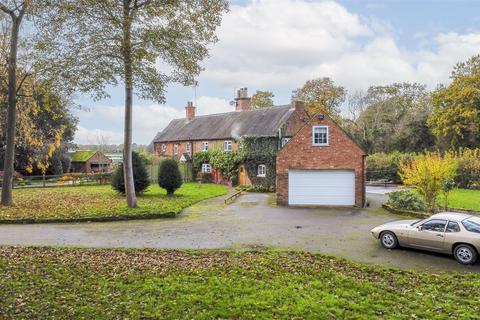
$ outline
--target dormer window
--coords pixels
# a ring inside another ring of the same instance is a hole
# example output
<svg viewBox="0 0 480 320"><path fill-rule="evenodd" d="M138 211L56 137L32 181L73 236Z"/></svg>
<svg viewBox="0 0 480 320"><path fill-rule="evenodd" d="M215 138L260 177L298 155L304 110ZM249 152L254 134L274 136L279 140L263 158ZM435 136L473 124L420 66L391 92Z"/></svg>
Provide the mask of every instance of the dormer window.
<svg viewBox="0 0 480 320"><path fill-rule="evenodd" d="M224 141L224 151L232 151L232 141Z"/></svg>
<svg viewBox="0 0 480 320"><path fill-rule="evenodd" d="M208 151L208 147L209 147L208 141L203 141L202 144L202 151Z"/></svg>
<svg viewBox="0 0 480 320"><path fill-rule="evenodd" d="M313 146L328 146L329 144L329 137L328 126L313 126L312 133L312 142Z"/></svg>

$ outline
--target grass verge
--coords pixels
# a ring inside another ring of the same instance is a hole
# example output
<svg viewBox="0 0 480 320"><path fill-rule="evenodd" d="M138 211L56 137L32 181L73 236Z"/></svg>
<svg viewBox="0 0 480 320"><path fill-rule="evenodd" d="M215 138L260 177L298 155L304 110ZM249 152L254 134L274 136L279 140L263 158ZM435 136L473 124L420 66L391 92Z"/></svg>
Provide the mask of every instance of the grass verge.
<svg viewBox="0 0 480 320"><path fill-rule="evenodd" d="M448 197L448 207L453 208L465 210L469 210L480 211L480 190L459 189L455 189L451 191ZM443 197L440 201L440 205L444 204Z"/></svg>
<svg viewBox="0 0 480 320"><path fill-rule="evenodd" d="M169 217L176 215L185 208L201 200L226 194L227 188L223 185L187 183L177 190L173 198L168 198L165 191L157 185L151 185L143 195L138 196L138 208L128 208L124 197L115 192L110 185L66 187L19 189L14 190L14 205L10 207L0 207L0 223L30 223L53 222L90 221L107 221L146 218Z"/></svg>
<svg viewBox="0 0 480 320"><path fill-rule="evenodd" d="M477 298L480 294L480 275L475 273L457 274L406 271L350 262L322 255L297 252L267 251L208 251L69 249L0 247L0 319L71 319L75 318L98 319L124 318L201 319L325 319L329 318L356 319L388 318L393 319L427 318L432 319L472 319L478 317L480 306Z"/></svg>

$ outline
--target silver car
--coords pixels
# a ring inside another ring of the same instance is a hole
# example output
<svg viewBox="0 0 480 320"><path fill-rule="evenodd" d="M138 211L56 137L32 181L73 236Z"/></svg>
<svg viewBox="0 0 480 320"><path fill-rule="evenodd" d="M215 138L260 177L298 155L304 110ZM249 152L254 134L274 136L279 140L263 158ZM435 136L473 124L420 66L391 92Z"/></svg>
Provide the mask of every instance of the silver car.
<svg viewBox="0 0 480 320"><path fill-rule="evenodd" d="M384 248L393 249L399 246L408 247L450 254L452 254L459 263L464 264L474 264L477 260L478 255L480 248L480 217L465 214L450 212L446 212L433 215L427 219L419 220L403 220L391 222L375 227L371 231L374 238L379 239Z"/></svg>

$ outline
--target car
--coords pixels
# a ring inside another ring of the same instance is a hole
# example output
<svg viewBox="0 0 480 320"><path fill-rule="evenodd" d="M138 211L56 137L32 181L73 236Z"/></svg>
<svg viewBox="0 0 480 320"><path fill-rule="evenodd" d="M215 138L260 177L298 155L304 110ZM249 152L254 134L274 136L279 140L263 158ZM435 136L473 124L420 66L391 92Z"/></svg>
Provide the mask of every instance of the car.
<svg viewBox="0 0 480 320"><path fill-rule="evenodd" d="M424 250L450 254L460 263L466 265L474 264L477 260L480 248L480 217L471 215L453 212L443 212L421 220L403 220L390 222L376 227L371 230L373 237L379 240L383 247L387 249L394 249L400 246L420 249Z"/></svg>

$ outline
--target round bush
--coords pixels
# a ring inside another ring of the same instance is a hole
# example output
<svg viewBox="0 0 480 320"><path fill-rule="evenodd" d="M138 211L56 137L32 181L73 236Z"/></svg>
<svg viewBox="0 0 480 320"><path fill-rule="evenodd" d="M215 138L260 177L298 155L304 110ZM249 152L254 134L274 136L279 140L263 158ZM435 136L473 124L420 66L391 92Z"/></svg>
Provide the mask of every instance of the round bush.
<svg viewBox="0 0 480 320"><path fill-rule="evenodd" d="M164 160L160 163L159 170L158 182L159 186L167 191L167 196L172 196L177 189L181 187L182 183L182 177L179 169L178 164L173 158L169 158Z"/></svg>
<svg viewBox="0 0 480 320"><path fill-rule="evenodd" d="M135 192L137 195L143 193L148 187L150 183L149 176L143 159L136 152L132 152L132 160ZM125 186L124 177L123 164L119 164L116 168L112 175L112 179L111 183L113 188L121 194L125 194Z"/></svg>
<svg viewBox="0 0 480 320"><path fill-rule="evenodd" d="M389 198L386 204L397 209L415 211L426 211L427 208L425 203L421 196L415 191L406 189L401 191L393 192L387 194Z"/></svg>

